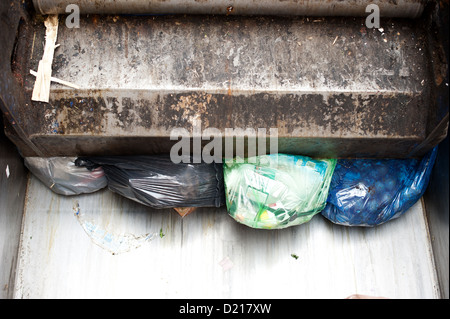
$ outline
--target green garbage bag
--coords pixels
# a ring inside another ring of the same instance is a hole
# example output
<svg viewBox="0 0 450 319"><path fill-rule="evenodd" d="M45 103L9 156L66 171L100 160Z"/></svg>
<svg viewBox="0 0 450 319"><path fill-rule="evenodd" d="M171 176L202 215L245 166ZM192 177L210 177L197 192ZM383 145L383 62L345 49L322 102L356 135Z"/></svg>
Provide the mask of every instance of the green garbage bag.
<svg viewBox="0 0 450 319"><path fill-rule="evenodd" d="M336 159L312 159L308 157L283 154L272 154L248 158L239 163L237 159L224 160L224 179L226 195L226 203L228 212L235 220L252 228L269 229L279 229L301 224L310 221L313 216L322 211L326 204L330 184L336 163Z"/></svg>

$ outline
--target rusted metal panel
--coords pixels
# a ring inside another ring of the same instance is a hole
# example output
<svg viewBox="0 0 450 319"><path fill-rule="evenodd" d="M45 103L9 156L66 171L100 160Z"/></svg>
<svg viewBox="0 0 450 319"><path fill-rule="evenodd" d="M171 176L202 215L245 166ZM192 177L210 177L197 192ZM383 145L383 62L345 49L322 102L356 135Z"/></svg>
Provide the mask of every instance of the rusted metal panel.
<svg viewBox="0 0 450 319"><path fill-rule="evenodd" d="M54 54L53 76L79 85L82 89L76 90L56 84L51 85L50 103L33 103L32 108L22 108L21 112L28 112L30 120L26 125L32 141L52 156L92 154L151 153L167 150L174 142L169 139L171 130L182 127L192 132L194 119L200 120L202 129L213 127L224 133L225 128L278 128L279 152L301 153L318 156L374 156L403 157L425 139L430 105L429 74L425 44L425 32L414 22L402 20L382 20L382 29L367 29L362 18L323 18L315 19L295 17L167 16L149 17L103 16L82 17L80 29L68 29L61 20L58 38L59 47ZM28 36L36 41L25 41L30 58L23 65L24 70L35 69L42 54L43 24L38 21ZM26 72L22 73L26 95L32 91L35 78Z"/></svg>
<svg viewBox="0 0 450 319"><path fill-rule="evenodd" d="M21 150L34 156L41 156L44 154L30 141L27 129L28 118L29 112L20 112L23 107L27 107L31 105L30 100L24 94L22 77L19 72L12 73L16 66L13 57L20 54L16 51L19 43L24 41L20 41L20 37L26 36L26 28L29 22L29 17L19 1L2 1L0 4L0 43L2 43L2 48L0 51L0 111L10 126L12 132L21 142ZM1 128L3 131L3 124Z"/></svg>
<svg viewBox="0 0 450 319"><path fill-rule="evenodd" d="M110 14L196 14L253 15L297 15L320 16L367 16L366 7L370 4L375 4L379 6L381 16L388 17L417 18L422 12L427 0L299 0L197 0L193 1L179 0L32 0L37 11L43 14L65 14L67 5L77 5L81 13Z"/></svg>

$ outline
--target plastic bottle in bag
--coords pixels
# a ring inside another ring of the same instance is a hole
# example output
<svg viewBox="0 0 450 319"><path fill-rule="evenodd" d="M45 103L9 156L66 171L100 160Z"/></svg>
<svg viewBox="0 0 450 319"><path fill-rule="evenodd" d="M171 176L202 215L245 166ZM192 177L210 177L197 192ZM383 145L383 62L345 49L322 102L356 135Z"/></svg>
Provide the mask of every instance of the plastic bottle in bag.
<svg viewBox="0 0 450 319"><path fill-rule="evenodd" d="M416 159L346 159L338 160L330 188L327 206L321 213L324 217L337 224L349 226L373 226L380 225L400 216L419 200L425 191L428 184L437 153L436 147L420 160Z"/></svg>
<svg viewBox="0 0 450 319"><path fill-rule="evenodd" d="M301 224L307 222L325 207L328 190L336 161L332 159L312 159L308 157L283 154L272 154L246 159L244 163L239 163L235 160L225 161L224 168L224 174L226 201L228 212L237 221L253 228L272 229L278 229Z"/></svg>

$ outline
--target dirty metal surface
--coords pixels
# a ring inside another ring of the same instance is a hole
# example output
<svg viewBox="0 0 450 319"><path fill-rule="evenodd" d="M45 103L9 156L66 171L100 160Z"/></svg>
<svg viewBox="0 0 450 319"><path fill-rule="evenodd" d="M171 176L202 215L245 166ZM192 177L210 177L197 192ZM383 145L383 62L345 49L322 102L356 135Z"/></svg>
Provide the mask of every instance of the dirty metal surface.
<svg viewBox="0 0 450 319"><path fill-rule="evenodd" d="M20 37L26 37L26 28L30 18L28 12L25 8L26 2L22 1L10 0L10 1L0 1L0 42L2 45L0 52L0 117L4 117L11 130L21 146L22 151L35 156L41 156L44 154L30 141L26 123L29 122L28 118L29 112L22 112L21 110L31 105L29 98L26 97L23 90L23 82L18 74L11 71L15 68L15 62L13 57L16 53L17 45ZM3 124L0 129L3 130Z"/></svg>
<svg viewBox="0 0 450 319"><path fill-rule="evenodd" d="M426 137L428 115L430 107L429 76L424 31L415 22L400 20L382 20L381 30L366 28L362 18L333 18L198 16L171 16L143 17L90 15L81 19L80 28L68 28L60 22L52 76L80 85L78 90L51 83L50 104L33 102L32 107L22 107L19 113L28 113L29 122L25 124L30 133L30 139L49 155L56 156L156 153L168 151L174 143L169 137L173 128L184 128L192 133L194 119L201 120L201 129L213 127L224 133L226 128L278 128L279 152L319 156L403 157ZM23 55L18 57L25 93L30 96L35 81L28 69L36 70L43 51L44 28L42 21L37 21L24 41L18 44Z"/></svg>
<svg viewBox="0 0 450 319"><path fill-rule="evenodd" d="M429 185L424 197L425 204L432 242L432 246L434 253L436 268L440 286L441 298L447 299L450 297L449 262L449 152L449 136L439 145L438 155ZM450 61L449 46L449 30L448 26L450 22L449 18L450 2L441 2L434 13L437 17L433 21L438 25L437 32L432 35L437 38L436 42L441 44L441 48L434 48L433 59L438 60ZM437 101L439 112L436 112L437 122L446 114L448 119L449 97L449 92L448 88L449 78L448 65L444 68L434 68L434 75L436 88L435 98Z"/></svg>
<svg viewBox="0 0 450 319"><path fill-rule="evenodd" d="M367 16L366 7L370 4L379 5L381 17L396 17L417 18L422 12L427 0L299 0L198 0L194 1L178 0L54 0L32 0L36 11L42 14L66 14L66 6L74 4L78 6L81 13L90 14L191 14L258 15L297 15L320 16Z"/></svg>
<svg viewBox="0 0 450 319"><path fill-rule="evenodd" d="M0 129L0 299L5 299L12 298L14 293L14 287L17 265L17 260L21 231L23 212L27 182L27 172L19 155L14 145L9 141ZM0 117L0 125L3 121Z"/></svg>
<svg viewBox="0 0 450 319"><path fill-rule="evenodd" d="M153 210L106 190L83 196L69 197L56 195L32 176L29 185L14 298L250 298L345 298L355 293L392 298L426 299L439 298L439 287L437 283L425 215L420 201L401 217L375 228L353 228L335 225L318 215L306 224L281 230L268 231L252 229L236 222L228 216L224 207L217 209L201 208L182 219L174 210ZM127 242L127 247L120 253L112 254L115 241ZM109 238L108 242L98 242L99 237Z"/></svg>

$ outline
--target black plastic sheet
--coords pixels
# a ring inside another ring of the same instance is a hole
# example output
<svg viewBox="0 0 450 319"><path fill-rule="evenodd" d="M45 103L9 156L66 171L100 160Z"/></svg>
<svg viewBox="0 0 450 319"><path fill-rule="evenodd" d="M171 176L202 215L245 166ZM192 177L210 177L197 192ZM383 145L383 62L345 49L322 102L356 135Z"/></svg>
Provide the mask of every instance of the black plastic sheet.
<svg viewBox="0 0 450 319"><path fill-rule="evenodd" d="M189 163L180 163L176 164L172 162L169 155L152 155L148 156L122 156L100 157L78 157L75 163L78 166L83 166L91 170L102 166L107 178L109 189L125 197L136 201L140 203L157 209L183 207L219 207L224 205L225 201L222 164L214 163L209 164L203 163L193 163L189 158Z"/></svg>

